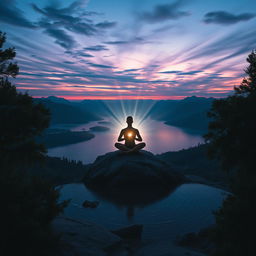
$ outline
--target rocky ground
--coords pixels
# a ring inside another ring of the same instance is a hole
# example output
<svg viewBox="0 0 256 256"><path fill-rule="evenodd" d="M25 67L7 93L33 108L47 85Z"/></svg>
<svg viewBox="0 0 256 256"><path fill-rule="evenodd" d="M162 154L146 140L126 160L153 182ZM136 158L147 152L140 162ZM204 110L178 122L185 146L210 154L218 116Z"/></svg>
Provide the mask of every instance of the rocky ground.
<svg viewBox="0 0 256 256"><path fill-rule="evenodd" d="M127 240L123 235L119 236L108 230L91 222L83 222L61 216L55 219L53 223L53 227L56 233L57 234L61 235L60 252L58 256L124 256L128 255L139 256L203 256L205 255L188 248L184 248L176 245L171 241L165 240L156 242L140 240L135 230L134 237L130 234ZM126 232L124 228L123 234ZM127 232L130 232L128 227Z"/></svg>

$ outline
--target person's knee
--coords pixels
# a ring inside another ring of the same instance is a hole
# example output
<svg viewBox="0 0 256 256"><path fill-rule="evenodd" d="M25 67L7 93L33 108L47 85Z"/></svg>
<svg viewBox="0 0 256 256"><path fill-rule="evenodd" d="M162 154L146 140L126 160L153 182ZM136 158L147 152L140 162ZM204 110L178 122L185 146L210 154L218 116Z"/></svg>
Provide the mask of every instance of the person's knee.
<svg viewBox="0 0 256 256"><path fill-rule="evenodd" d="M138 144L137 144L136 148L139 150L145 147L147 145L143 142Z"/></svg>

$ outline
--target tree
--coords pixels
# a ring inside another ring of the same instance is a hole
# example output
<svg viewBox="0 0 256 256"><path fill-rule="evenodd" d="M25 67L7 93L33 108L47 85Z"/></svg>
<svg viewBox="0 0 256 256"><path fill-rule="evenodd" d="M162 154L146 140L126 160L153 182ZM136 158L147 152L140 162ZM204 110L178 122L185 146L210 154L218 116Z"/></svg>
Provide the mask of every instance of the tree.
<svg viewBox="0 0 256 256"><path fill-rule="evenodd" d="M58 240L51 230L51 221L61 212L67 204L67 202L58 202L59 192L52 184L37 177L32 177L26 172L28 168L28 164L38 162L38 157L43 158L46 151L43 146L35 143L35 136L39 135L44 129L48 127L50 117L49 112L43 105L34 103L33 98L26 93L24 94L17 92L16 87L9 81L9 77L16 77L19 69L17 63L12 62L16 54L14 48L2 49L6 39L6 35L0 32L0 197L1 207L0 234L0 251L1 255L11 256L19 254L28 256L37 255L41 256L56 255L53 251L56 248Z"/></svg>
<svg viewBox="0 0 256 256"><path fill-rule="evenodd" d="M17 64L17 63L10 62L15 58L16 55L16 52L14 47L12 48L8 48L4 50L2 49L4 44L6 41L6 34L0 31L0 76L2 80L4 75L6 77L10 76L15 78L19 71L19 68Z"/></svg>
<svg viewBox="0 0 256 256"><path fill-rule="evenodd" d="M48 110L41 104L36 104L33 102L33 98L26 93L24 94L17 92L16 87L12 85L8 78L10 77L14 77L18 74L19 68L17 64L12 61L16 55L15 48L9 48L4 50L3 46L6 41L6 37L4 33L0 32L0 125L0 156L2 159L11 163L19 161L31 161L35 158L41 157L46 153L44 146L35 143L35 136L41 134L43 130L49 126L50 114Z"/></svg>
<svg viewBox="0 0 256 256"><path fill-rule="evenodd" d="M222 256L236 256L240 255L253 256L256 252L256 238L253 234L256 228L256 202L255 198L256 194L256 160L255 156L256 152L256 58L256 52L252 51L247 58L248 66L245 71L247 75L243 80L240 86L234 88L235 92L232 96L214 101L209 116L213 119L209 126L209 130L205 137L209 145L209 152L211 156L220 159L223 169L231 173L233 178L231 182L231 187L233 194L225 200L222 207L216 214L215 242L217 247L215 255Z"/></svg>
<svg viewBox="0 0 256 256"><path fill-rule="evenodd" d="M247 61L249 64L250 65L246 68L245 73L249 76L246 78L244 78L240 86L234 88L237 94L241 95L250 96L254 95L256 92L256 51L254 50L249 55L247 59Z"/></svg>

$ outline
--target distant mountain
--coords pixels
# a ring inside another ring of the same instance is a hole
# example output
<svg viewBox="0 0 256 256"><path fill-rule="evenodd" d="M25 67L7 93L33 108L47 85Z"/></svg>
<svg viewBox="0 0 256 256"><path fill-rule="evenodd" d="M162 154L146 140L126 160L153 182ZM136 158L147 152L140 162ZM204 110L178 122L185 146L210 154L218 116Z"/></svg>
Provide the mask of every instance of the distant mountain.
<svg viewBox="0 0 256 256"><path fill-rule="evenodd" d="M108 108L104 102L105 101L99 100L84 100L79 103L76 105L84 111L90 111L99 118L105 117L110 115Z"/></svg>
<svg viewBox="0 0 256 256"><path fill-rule="evenodd" d="M50 96L45 99L47 99L53 102L57 103L70 104L71 102L63 98L54 96Z"/></svg>
<svg viewBox="0 0 256 256"><path fill-rule="evenodd" d="M94 114L88 111L82 109L72 104L64 99L59 98L51 96L51 100L48 98L44 98L34 99L35 102L39 102L42 103L50 110L51 114L51 124L70 123L84 123L92 121L100 120L101 119ZM64 104L56 101L57 98L57 101L65 102Z"/></svg>
<svg viewBox="0 0 256 256"><path fill-rule="evenodd" d="M193 97L188 97L182 100L172 100L160 101L156 103L152 110L150 115L153 119L165 121L166 124L177 126L187 129L191 129L201 131L202 133L206 131L208 126L209 118L207 117L207 113L210 109L214 98L209 98L199 97L191 96Z"/></svg>
<svg viewBox="0 0 256 256"><path fill-rule="evenodd" d="M214 98L208 98L192 96L193 97L188 97L182 100L162 100L154 102L152 101L140 101L140 105L138 105L141 112L146 111L150 105L154 105L148 115L146 115L156 120L164 121L166 124L180 127L186 129L195 130L196 132L205 133L207 129L209 120L206 113L210 110ZM134 104L137 104L136 101L130 100L123 101L117 100L111 100L107 101L99 100L84 100L80 102L72 102L60 97L51 96L47 98L34 99L36 101L44 103L50 110L52 114L52 124L61 123L82 123L99 120L113 115L113 111L116 114L120 112L121 114L123 108L127 110L128 113L133 112Z"/></svg>

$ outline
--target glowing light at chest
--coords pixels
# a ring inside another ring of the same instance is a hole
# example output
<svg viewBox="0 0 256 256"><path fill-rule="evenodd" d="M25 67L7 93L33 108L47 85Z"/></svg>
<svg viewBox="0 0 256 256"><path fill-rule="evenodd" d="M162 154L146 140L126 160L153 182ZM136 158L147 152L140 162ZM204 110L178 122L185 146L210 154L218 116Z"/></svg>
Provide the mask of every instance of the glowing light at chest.
<svg viewBox="0 0 256 256"><path fill-rule="evenodd" d="M128 135L128 137L132 137L133 134L130 132L126 135Z"/></svg>

